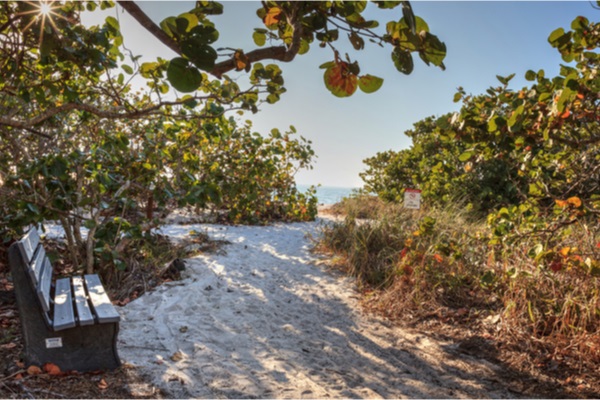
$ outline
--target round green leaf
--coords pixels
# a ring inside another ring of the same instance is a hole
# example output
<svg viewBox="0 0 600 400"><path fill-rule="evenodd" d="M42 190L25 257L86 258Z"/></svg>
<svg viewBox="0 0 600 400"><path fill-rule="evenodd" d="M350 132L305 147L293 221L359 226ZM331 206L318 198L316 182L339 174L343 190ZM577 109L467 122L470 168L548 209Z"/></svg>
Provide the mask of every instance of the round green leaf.
<svg viewBox="0 0 600 400"><path fill-rule="evenodd" d="M392 53L392 59L397 70L404 74L409 75L413 71L414 67L412 56L409 52L396 47Z"/></svg>
<svg viewBox="0 0 600 400"><path fill-rule="evenodd" d="M378 77L367 74L362 76L358 81L359 87L363 92L368 93L372 93L376 91L381 87L383 83L383 79Z"/></svg>
<svg viewBox="0 0 600 400"><path fill-rule="evenodd" d="M459 157L459 161L464 162L468 161L474 154L474 152L470 151L465 151L467 152L463 152Z"/></svg>
<svg viewBox="0 0 600 400"><path fill-rule="evenodd" d="M208 71L212 70L214 68L215 62L218 56L216 51L210 46L203 43L202 39L193 37L182 42L181 46L182 52L194 65L203 70Z"/></svg>
<svg viewBox="0 0 600 400"><path fill-rule="evenodd" d="M534 81L536 78L536 73L534 71L530 70L528 70L525 75L525 79L529 81Z"/></svg>
<svg viewBox="0 0 600 400"><path fill-rule="evenodd" d="M255 31L253 34L253 39L256 45L259 46L264 46L266 42L266 34L261 32Z"/></svg>
<svg viewBox="0 0 600 400"><path fill-rule="evenodd" d="M187 59L178 57L171 60L167 69L167 78L171 85L177 90L183 92L191 92L197 89L202 82L202 76L198 69L190 65Z"/></svg>

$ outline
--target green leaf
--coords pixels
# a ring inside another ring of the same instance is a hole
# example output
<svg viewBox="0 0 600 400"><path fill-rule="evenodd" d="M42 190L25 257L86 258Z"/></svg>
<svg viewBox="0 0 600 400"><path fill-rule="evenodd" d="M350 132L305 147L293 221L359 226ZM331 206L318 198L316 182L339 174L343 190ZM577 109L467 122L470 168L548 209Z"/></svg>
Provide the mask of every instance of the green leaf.
<svg viewBox="0 0 600 400"><path fill-rule="evenodd" d="M414 67L412 56L409 52L396 47L392 53L392 59L397 70L404 74L409 75L413 71Z"/></svg>
<svg viewBox="0 0 600 400"><path fill-rule="evenodd" d="M530 70L528 70L525 75L525 79L529 81L533 81L535 80L537 75L534 71Z"/></svg>
<svg viewBox="0 0 600 400"><path fill-rule="evenodd" d="M350 41L355 50L360 50L364 49L364 39L357 34L353 31L352 33L348 35Z"/></svg>
<svg viewBox="0 0 600 400"><path fill-rule="evenodd" d="M548 38L548 40L551 44L552 43L556 41L565 34L565 32L563 28L558 28L552 32Z"/></svg>
<svg viewBox="0 0 600 400"><path fill-rule="evenodd" d="M543 195L543 193L538 183L536 182L537 183L533 183L529 184L529 194L533 196L539 196Z"/></svg>
<svg viewBox="0 0 600 400"><path fill-rule="evenodd" d="M417 34L417 26L414 13L410 4L408 1L403 1L402 4L402 10L403 16L408 26L411 30L413 34Z"/></svg>
<svg viewBox="0 0 600 400"><path fill-rule="evenodd" d="M496 78L504 85L508 85L510 81L515 75L514 73L506 77L503 77L499 75L496 75Z"/></svg>
<svg viewBox="0 0 600 400"><path fill-rule="evenodd" d="M213 43L217 41L219 37L219 32L212 26L208 26L200 25L195 27L190 31L187 39L193 38L200 44L209 44Z"/></svg>
<svg viewBox="0 0 600 400"><path fill-rule="evenodd" d="M195 13L197 12L206 15L221 15L223 12L223 5L215 1L209 1L203 0L196 2L196 8L190 12Z"/></svg>
<svg viewBox="0 0 600 400"><path fill-rule="evenodd" d="M183 92L191 92L199 88L202 82L202 76L198 69L192 66L190 66L188 60L180 57L176 57L170 61L167 71L167 78L172 86L177 90Z"/></svg>
<svg viewBox="0 0 600 400"><path fill-rule="evenodd" d="M38 214L40 213L39 209L35 204L27 203L27 208L32 212L36 214Z"/></svg>
<svg viewBox="0 0 600 400"><path fill-rule="evenodd" d="M319 66L320 69L327 69L331 67L335 66L335 62L334 61L330 61L325 63L324 63Z"/></svg>
<svg viewBox="0 0 600 400"><path fill-rule="evenodd" d="M464 162L468 161L474 154L474 152L472 151L465 151L458 157L459 159L459 161Z"/></svg>
<svg viewBox="0 0 600 400"><path fill-rule="evenodd" d="M358 83L359 87L363 92L368 93L372 93L376 91L381 87L383 83L383 79L378 77L366 74L360 77Z"/></svg>
<svg viewBox="0 0 600 400"><path fill-rule="evenodd" d="M124 64L120 66L125 72L131 75L134 72L132 67L128 65Z"/></svg>
<svg viewBox="0 0 600 400"><path fill-rule="evenodd" d="M446 55L446 45L440 41L438 37L427 32L426 32L424 36L425 38L424 43L425 49L422 51L420 51L420 56L426 63L430 62L436 66L441 67L443 71L445 68L443 61Z"/></svg>
<svg viewBox="0 0 600 400"><path fill-rule="evenodd" d="M120 30L120 26L118 20L115 18L111 16L107 16L105 20L107 24L113 28L118 31Z"/></svg>
<svg viewBox="0 0 600 400"><path fill-rule="evenodd" d="M175 23L177 28L178 33L183 35L188 32L193 28L197 26L199 22L198 17L193 14L189 13L185 13L180 15L175 19Z"/></svg>
<svg viewBox="0 0 600 400"><path fill-rule="evenodd" d="M176 22L176 18L174 17L169 17L160 22L160 26L167 35L173 38L175 35L177 28Z"/></svg>
<svg viewBox="0 0 600 400"><path fill-rule="evenodd" d="M218 56L217 52L211 46L204 44L202 39L195 37L182 41L181 47L182 53L197 67L208 72L214 68L215 62Z"/></svg>
<svg viewBox="0 0 600 400"><path fill-rule="evenodd" d="M255 31L252 36L254 41L257 46L264 46L266 42L266 34L255 30Z"/></svg>
<svg viewBox="0 0 600 400"><path fill-rule="evenodd" d="M397 0L393 1L374 1L374 2L379 8L384 9L391 9L396 7L402 3L404 2L402 1Z"/></svg>

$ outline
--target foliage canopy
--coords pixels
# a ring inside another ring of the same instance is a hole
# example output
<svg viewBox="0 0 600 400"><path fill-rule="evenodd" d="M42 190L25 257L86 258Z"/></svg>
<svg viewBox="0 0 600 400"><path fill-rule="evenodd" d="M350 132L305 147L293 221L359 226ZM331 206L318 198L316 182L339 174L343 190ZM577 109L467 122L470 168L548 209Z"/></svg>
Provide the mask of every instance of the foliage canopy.
<svg viewBox="0 0 600 400"><path fill-rule="evenodd" d="M414 15L408 1L376 1L371 7L402 10L402 19L388 22L382 32L376 29L380 22L364 19L367 2L257 2L258 27L252 36L256 49L217 47L219 29L210 18L223 12L222 4L198 0L188 12L166 18L155 24L134 1L9 1L0 3L0 105L0 191L3 197L0 230L5 241L18 235L27 225L57 219L64 226L73 264L103 270L127 268L119 252L133 240L151 235L158 213L184 206L227 212L231 221L253 223L274 219L309 220L317 214L314 190L304 194L297 191L293 176L300 168L310 168L314 154L309 142L296 134L293 126L287 134L275 130L265 136L252 132L250 124L239 120L233 112L257 112L262 103L276 103L285 91L282 69L275 62L289 62L308 51L313 44L330 50L333 56L324 73L326 87L336 96L350 96L358 89L371 94L383 84L383 79L360 72L359 63L336 50L336 43L346 37L357 52L365 49L367 43L390 47L392 61L402 73L411 73L415 53L427 64L443 67L445 45L431 33L425 21ZM85 27L81 22L82 13L122 6L147 31L176 53L174 58L143 62L125 47L118 19L108 15L102 25ZM132 86L134 78L145 81L145 89ZM87 227L87 237L80 232Z"/></svg>

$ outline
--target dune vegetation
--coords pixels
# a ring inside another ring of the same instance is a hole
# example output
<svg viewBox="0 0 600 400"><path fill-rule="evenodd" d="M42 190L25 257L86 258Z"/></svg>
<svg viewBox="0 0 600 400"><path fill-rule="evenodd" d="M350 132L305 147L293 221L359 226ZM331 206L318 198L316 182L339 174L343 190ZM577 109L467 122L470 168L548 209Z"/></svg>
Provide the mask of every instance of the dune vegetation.
<svg viewBox="0 0 600 400"><path fill-rule="evenodd" d="M527 71L525 76L532 84L517 91L508 89L509 77L498 77L500 84L479 95L469 95L460 90L454 99L463 103L459 112L421 121L406 133L414 142L409 149L380 153L366 160L365 189L334 207L333 212L346 216L343 221L326 227L318 248L334 255L343 269L357 278L370 297L370 305L386 316L413 322L436 316L442 320L466 323L530 355L532 364L560 375L563 366L592 372L600 359L600 98L599 53L600 25L580 17L573 22L571 31L555 30L548 40L572 66L562 66L560 76L546 77L543 71ZM406 188L419 188L422 192L421 210L402 208L403 195Z"/></svg>

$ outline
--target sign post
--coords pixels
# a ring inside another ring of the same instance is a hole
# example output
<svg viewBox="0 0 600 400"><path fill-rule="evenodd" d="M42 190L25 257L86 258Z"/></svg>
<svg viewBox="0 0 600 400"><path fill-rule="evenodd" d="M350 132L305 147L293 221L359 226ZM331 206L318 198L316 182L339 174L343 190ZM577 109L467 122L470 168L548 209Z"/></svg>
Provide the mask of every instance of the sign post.
<svg viewBox="0 0 600 400"><path fill-rule="evenodd" d="M421 195L421 190L415 189L405 189L404 196L404 207L410 209L420 209Z"/></svg>

